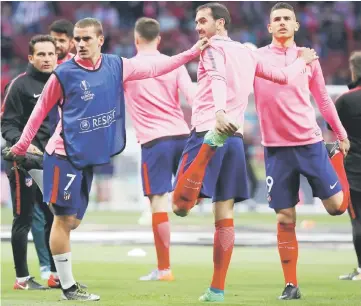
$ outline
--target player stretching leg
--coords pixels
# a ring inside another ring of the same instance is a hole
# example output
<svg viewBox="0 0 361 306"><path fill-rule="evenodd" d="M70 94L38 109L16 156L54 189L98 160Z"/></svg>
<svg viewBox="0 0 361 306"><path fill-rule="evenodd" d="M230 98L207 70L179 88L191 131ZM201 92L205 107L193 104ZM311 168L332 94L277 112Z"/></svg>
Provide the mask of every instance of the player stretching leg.
<svg viewBox="0 0 361 306"><path fill-rule="evenodd" d="M199 87L193 109L192 124L196 131L207 132L204 138L204 143L190 160L186 154L188 163L182 176L178 178L173 197L173 210L177 215L185 216L195 204L199 195L208 164L215 153L217 147L222 147L228 137L238 130L237 120L242 122L238 133L243 134L244 113L247 103L248 96L252 89L254 75L282 84L286 84L292 81L305 67L305 60L307 64L316 58L314 51L305 48L300 52L301 58L295 61L291 66L279 69L275 69L263 62L249 49L242 44L230 40L225 27L219 23L226 17L215 20L213 16L217 16L224 10L228 12L224 6L216 3L200 7L197 12L197 27L200 37L212 37L212 48L202 54L198 74L202 76L198 78ZM234 65L239 65L243 71L247 71L246 76L234 69ZM225 60L224 52L226 52L228 65L217 63ZM244 58L237 55L244 54ZM242 99L242 103L236 103ZM233 117L230 121L230 113Z"/></svg>
<svg viewBox="0 0 361 306"><path fill-rule="evenodd" d="M74 58L58 66L46 85L42 94L32 113L19 141L11 149L7 157L22 161L27 149L44 119L52 108L59 103L62 116L53 135L47 144L44 159L44 201L49 202L55 214L50 241L51 249L63 291L62 298L68 300L96 301L100 299L98 295L90 294L82 289L73 278L70 245L70 232L79 226L87 208L93 173L93 166L110 162L111 157L121 152L125 146L125 118L123 84L128 81L150 78L168 73L196 57L209 45L207 39L199 40L193 48L175 56L158 61L148 59L126 59L113 55L100 53L104 40L102 25L97 19L86 18L77 22L74 28L74 37L77 53Z"/></svg>
<svg viewBox="0 0 361 306"><path fill-rule="evenodd" d="M169 206L168 195L172 190L172 174L176 174L179 161L189 133L189 129L184 119L180 105L178 89L180 89L190 104L192 100L191 92L192 82L186 68L183 66L167 74L156 78L138 81L126 82L125 87L126 104L132 119L138 141L141 145L142 159L142 178L144 195L149 198L152 212L152 225L158 263L157 269L147 275L140 278L140 280L174 280L170 266L170 227L167 210ZM169 57L156 50L161 40L159 23L155 19L141 18L135 23L135 44L138 52L135 59L157 59L161 60Z"/></svg>
<svg viewBox="0 0 361 306"><path fill-rule="evenodd" d="M184 150L178 172L176 186L173 197L174 211L178 214L186 214L199 196L212 199L214 203L215 223L215 230L213 252L214 271L210 288L200 297L201 301L215 302L224 300L225 279L230 262L234 244L234 233L233 210L234 203L242 201L248 198L247 176L244 149L242 137L243 129L244 114L248 101L248 97L252 90L255 75L263 77L285 85L306 68L306 64L316 58L313 50L304 50L302 58L296 60L292 66L281 69L271 67L261 62L250 49L237 42L231 40L226 33L230 23L230 14L225 6L217 3L209 3L198 8L196 16L196 29L201 37L209 37L212 45L201 54L198 72L198 86L192 109L192 123L193 129ZM227 140L210 131L214 129L218 133L230 136Z"/></svg>
<svg viewBox="0 0 361 306"><path fill-rule="evenodd" d="M322 115L335 132L339 140L342 153L346 155L350 145L345 131L339 119L334 104L327 93L323 76L319 61L314 61L298 77L294 85L279 86L259 78L255 78L255 99L262 137L262 143L265 147L265 154L266 180L268 192L268 199L270 207L275 210L278 222L277 227L278 248L285 280L285 288L279 299L300 299L297 276L298 244L295 231L296 215L295 205L299 202L298 194L301 174L307 178L313 190L313 195L320 198L328 213L332 215L342 214L347 208L349 199L348 185L343 166L343 158L339 160L333 159L337 165L338 176L333 168L324 144L321 131L316 121L315 111L310 101L309 94L312 93ZM272 43L255 51L263 58L275 66L282 67L290 65L297 57L299 50L294 41L295 32L301 27L298 23L292 6L285 3L278 3L273 6L270 15L269 32L272 36Z"/></svg>

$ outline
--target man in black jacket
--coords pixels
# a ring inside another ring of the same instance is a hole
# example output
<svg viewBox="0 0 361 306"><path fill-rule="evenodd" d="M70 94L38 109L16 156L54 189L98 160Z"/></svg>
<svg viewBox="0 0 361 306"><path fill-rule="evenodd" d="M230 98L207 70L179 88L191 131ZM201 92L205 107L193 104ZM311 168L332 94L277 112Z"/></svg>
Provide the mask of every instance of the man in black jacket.
<svg viewBox="0 0 361 306"><path fill-rule="evenodd" d="M26 72L21 74L11 81L7 88L1 113L1 120L2 136L6 141L8 147L14 145L20 137L23 129L27 122L37 101L41 94L45 84L50 76L56 65L57 57L55 49L56 47L54 39L48 35L37 35L32 38L29 43L29 64ZM45 236L46 244L50 259L52 272L56 277L56 269L50 252L49 241L50 231L53 220L53 216L46 204L44 203L42 194L38 187L29 174L25 169L14 162L6 162L6 170L10 183L13 206L13 214L12 235L11 240L16 273L16 281L13 288L25 290L30 289L45 289L47 288L37 283L29 274L27 262L27 250L28 234L32 224L32 220L34 203L38 203L44 213L46 221L45 228ZM30 147L28 152L35 153L39 153L43 152L50 136L50 124L46 119L39 130Z"/></svg>
<svg viewBox="0 0 361 306"><path fill-rule="evenodd" d="M349 61L352 78L352 83L348 86L350 90L338 98L336 102L336 106L340 119L348 134L351 146L347 156L345 159L345 168L350 187L351 202L349 206L349 213L351 220L353 233L353 242L357 257L358 262L358 266L352 273L345 275L341 275L338 279L345 280L361 280L361 50L352 54Z"/></svg>

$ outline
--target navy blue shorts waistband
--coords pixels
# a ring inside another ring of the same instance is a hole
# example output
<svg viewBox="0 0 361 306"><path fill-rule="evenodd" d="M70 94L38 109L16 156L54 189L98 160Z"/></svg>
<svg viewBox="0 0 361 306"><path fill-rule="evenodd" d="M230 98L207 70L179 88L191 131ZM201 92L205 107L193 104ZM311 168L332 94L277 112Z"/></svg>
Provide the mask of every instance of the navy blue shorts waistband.
<svg viewBox="0 0 361 306"><path fill-rule="evenodd" d="M166 136L158 138L155 139L141 145L142 148L149 148L162 141L169 140L180 140L185 139L189 137L189 134L184 134L180 135L176 135Z"/></svg>

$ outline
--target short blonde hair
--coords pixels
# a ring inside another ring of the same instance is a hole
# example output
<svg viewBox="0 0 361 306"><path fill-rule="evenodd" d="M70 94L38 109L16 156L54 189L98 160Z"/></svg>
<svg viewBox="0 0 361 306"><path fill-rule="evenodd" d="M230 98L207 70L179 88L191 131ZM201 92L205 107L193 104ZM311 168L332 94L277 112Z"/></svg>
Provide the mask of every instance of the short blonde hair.
<svg viewBox="0 0 361 306"><path fill-rule="evenodd" d="M92 27L92 25L95 29L97 36L99 36L103 35L103 28L101 23L98 19L92 18L86 18L79 20L74 26L74 27L81 28Z"/></svg>
<svg viewBox="0 0 361 306"><path fill-rule="evenodd" d="M144 39L149 42L153 41L155 39L159 36L160 32L160 26L158 21L154 19L145 17L142 17L136 21L135 27L135 31Z"/></svg>

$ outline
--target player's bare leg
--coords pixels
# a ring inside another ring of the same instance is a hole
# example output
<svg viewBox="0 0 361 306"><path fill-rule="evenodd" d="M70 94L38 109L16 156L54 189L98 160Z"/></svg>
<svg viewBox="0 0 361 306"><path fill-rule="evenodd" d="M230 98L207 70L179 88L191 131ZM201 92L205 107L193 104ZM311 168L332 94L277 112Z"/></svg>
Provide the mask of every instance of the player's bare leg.
<svg viewBox="0 0 361 306"><path fill-rule="evenodd" d="M234 200L230 199L231 200L221 201L214 203L213 211L215 218L215 228L213 252L214 271L211 286L207 289L206 293L199 298L200 301L209 302L220 302L224 300L224 293L225 281L233 250L234 246L235 233L234 232L234 222L233 220L234 216L233 212Z"/></svg>
<svg viewBox="0 0 361 306"><path fill-rule="evenodd" d="M349 196L347 196L347 202L344 202L345 196L344 198L344 193L345 192L341 191L327 199L323 200L322 202L325 208L330 215L334 216L343 214L347 209L348 206Z"/></svg>
<svg viewBox="0 0 361 306"><path fill-rule="evenodd" d="M169 252L170 242L170 226L167 212L169 203L168 193L160 195L153 195L149 196L152 213L152 225L154 237L154 241L157 255L158 267L148 275L141 277L140 280L145 281L157 280L164 281L172 281L174 278L172 272L170 268L170 256Z"/></svg>
<svg viewBox="0 0 361 306"><path fill-rule="evenodd" d="M100 297L96 295L90 294L83 290L80 284L75 281L72 272L71 252L70 241L70 232L75 229L80 225L81 221L77 219L75 215L73 216L54 216L54 220L50 237L50 245L53 257L63 292L62 299L67 300L98 301Z"/></svg>
<svg viewBox="0 0 361 306"><path fill-rule="evenodd" d="M301 297L300 292L298 287L297 276L298 247L298 243L295 231L296 219L296 213L295 206L291 208L276 210L276 215L278 223L277 227L277 231L278 249L282 266L285 282L285 288L279 299L287 300L294 299L298 299Z"/></svg>

